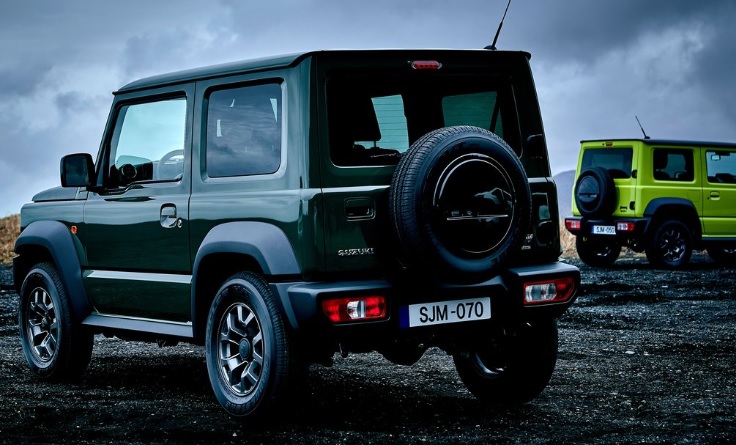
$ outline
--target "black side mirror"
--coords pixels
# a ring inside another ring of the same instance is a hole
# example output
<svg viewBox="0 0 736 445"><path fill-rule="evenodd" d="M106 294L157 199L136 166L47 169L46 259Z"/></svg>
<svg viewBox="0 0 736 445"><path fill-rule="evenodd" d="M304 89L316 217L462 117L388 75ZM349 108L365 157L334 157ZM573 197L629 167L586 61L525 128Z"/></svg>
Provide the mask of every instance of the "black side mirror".
<svg viewBox="0 0 736 445"><path fill-rule="evenodd" d="M61 183L62 187L89 187L93 185L93 181L92 176L94 172L94 164L90 153L78 153L62 157L61 162Z"/></svg>

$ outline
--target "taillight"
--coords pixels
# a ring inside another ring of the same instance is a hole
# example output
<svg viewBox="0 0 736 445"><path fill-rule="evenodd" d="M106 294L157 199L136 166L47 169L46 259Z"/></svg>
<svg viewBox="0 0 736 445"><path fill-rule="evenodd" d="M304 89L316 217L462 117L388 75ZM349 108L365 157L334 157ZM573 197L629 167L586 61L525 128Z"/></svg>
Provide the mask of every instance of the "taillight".
<svg viewBox="0 0 736 445"><path fill-rule="evenodd" d="M334 323L342 323L360 321L385 319L387 316L386 297L382 296L369 296L365 297L353 297L345 298L327 299L322 302L322 309L326 316Z"/></svg>
<svg viewBox="0 0 736 445"><path fill-rule="evenodd" d="M581 228L581 220L575 219L566 219L565 222L566 228L569 230L580 230Z"/></svg>
<svg viewBox="0 0 736 445"><path fill-rule="evenodd" d="M570 277L563 277L543 281L527 282L523 283L524 293L524 304L529 305L564 302L568 300L573 296L575 289L575 280Z"/></svg>
<svg viewBox="0 0 736 445"><path fill-rule="evenodd" d="M616 227L616 231L619 232L630 232L634 231L635 225L633 222L617 222Z"/></svg>

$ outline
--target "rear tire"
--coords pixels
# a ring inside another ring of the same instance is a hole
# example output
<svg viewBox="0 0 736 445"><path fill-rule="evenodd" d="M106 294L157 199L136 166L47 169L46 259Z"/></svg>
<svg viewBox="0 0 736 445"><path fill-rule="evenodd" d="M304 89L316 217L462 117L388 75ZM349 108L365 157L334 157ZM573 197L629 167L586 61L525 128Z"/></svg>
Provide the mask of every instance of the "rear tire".
<svg viewBox="0 0 736 445"><path fill-rule="evenodd" d="M686 264L689 260L691 256L693 243L689 227L680 221L674 220L670 220L664 222L655 229L651 243L646 250L646 255L650 263L656 267L662 267L672 269L678 268Z"/></svg>
<svg viewBox="0 0 736 445"><path fill-rule="evenodd" d="M58 273L51 263L40 263L28 272L21 287L19 312L18 316L21 343L24 354L32 372L42 379L57 380L80 377L90 362L93 346L93 335L73 321L69 302L65 288Z"/></svg>
<svg viewBox="0 0 736 445"><path fill-rule="evenodd" d="M299 369L291 340L275 298L265 280L255 273L242 272L232 276L221 287L212 303L207 322L205 348L207 367L211 385L218 402L230 415L240 417L256 417L273 410L282 404L289 394L290 385L295 383Z"/></svg>
<svg viewBox="0 0 736 445"><path fill-rule="evenodd" d="M485 403L508 405L513 405L525 403L537 397L547 385L555 368L558 348L558 330L555 320L547 320L523 325L514 332L508 332L493 345L486 350L457 353L452 356L459 376L469 391L477 398Z"/></svg>
<svg viewBox="0 0 736 445"><path fill-rule="evenodd" d="M621 245L615 242L607 242L603 240L580 235L576 237L576 248L579 258L587 265L595 267L606 267L610 266L616 261L620 254L621 249Z"/></svg>

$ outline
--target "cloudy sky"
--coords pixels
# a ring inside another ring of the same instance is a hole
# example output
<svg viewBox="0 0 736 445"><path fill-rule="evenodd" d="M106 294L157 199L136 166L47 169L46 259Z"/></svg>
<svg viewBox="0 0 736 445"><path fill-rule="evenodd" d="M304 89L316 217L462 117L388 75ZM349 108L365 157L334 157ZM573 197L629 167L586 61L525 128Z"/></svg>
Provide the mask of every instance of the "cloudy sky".
<svg viewBox="0 0 736 445"><path fill-rule="evenodd" d="M340 48L479 48L491 43L507 0L128 0L121 2L98 0L5 0L0 3L0 218L17 212L37 191L59 185L59 159L64 154L84 151L96 154L114 89L140 77L199 66L304 50ZM528 50L531 55L550 150L553 173L574 169L580 139L642 136L634 116L638 116L650 137L736 141L736 4L731 0L513 0L498 42L499 49Z"/></svg>

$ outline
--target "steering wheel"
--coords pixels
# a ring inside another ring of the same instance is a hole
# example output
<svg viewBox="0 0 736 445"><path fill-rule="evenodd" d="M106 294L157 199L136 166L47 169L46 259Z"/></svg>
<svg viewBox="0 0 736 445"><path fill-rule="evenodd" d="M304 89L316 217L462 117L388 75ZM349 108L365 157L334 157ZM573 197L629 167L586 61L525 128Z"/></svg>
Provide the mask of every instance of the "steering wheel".
<svg viewBox="0 0 736 445"><path fill-rule="evenodd" d="M184 151L180 149L176 150L173 150L165 154L159 161L156 167L156 180L171 180L178 179L183 173Z"/></svg>

